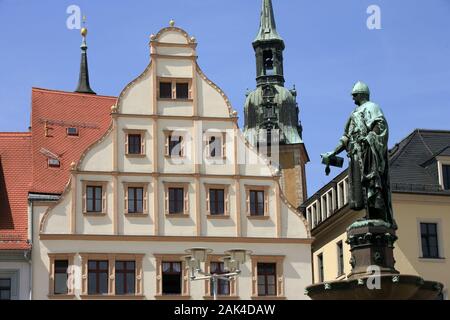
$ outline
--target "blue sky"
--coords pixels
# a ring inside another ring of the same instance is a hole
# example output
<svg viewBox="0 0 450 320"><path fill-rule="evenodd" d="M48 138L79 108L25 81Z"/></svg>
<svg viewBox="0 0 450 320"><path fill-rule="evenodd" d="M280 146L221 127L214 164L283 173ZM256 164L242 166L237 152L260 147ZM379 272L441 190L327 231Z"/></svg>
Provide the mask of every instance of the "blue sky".
<svg viewBox="0 0 450 320"><path fill-rule="evenodd" d="M296 85L305 142L312 161L307 165L308 191L310 196L331 178L324 176L319 154L333 149L342 133L345 122L353 107L350 91L354 82L361 79L370 85L373 101L381 105L390 124L390 146L399 141L416 128L450 129L450 0L315 0L273 0L278 29L286 44L285 57L286 87ZM91 86L99 94L117 96L126 84L140 74L149 61L148 36L166 25L172 17L179 26L198 39L199 64L206 74L224 90L240 114L242 128L244 96L246 89L255 87L255 61L251 43L258 30L261 0L173 0L169 1L141 0L124 1L112 0L44 0L36 1L14 0L0 0L1 41L0 60L0 131L25 131L29 126L31 86L71 91L76 88L80 55L80 31L66 29L67 6L76 4L88 18L89 35L88 39ZM381 10L381 30L369 30L366 25L368 5L377 4ZM332 176L339 172L333 169Z"/></svg>

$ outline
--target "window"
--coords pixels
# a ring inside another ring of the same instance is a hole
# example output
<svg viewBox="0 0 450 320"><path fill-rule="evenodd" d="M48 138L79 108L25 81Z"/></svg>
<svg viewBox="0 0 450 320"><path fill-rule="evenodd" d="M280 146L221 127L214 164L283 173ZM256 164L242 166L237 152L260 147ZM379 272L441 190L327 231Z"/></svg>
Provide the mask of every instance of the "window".
<svg viewBox="0 0 450 320"><path fill-rule="evenodd" d="M257 266L258 296L277 296L276 279L276 263L258 263Z"/></svg>
<svg viewBox="0 0 450 320"><path fill-rule="evenodd" d="M343 206L344 206L344 183L342 182L338 184L338 204L339 208Z"/></svg>
<svg viewBox="0 0 450 320"><path fill-rule="evenodd" d="M189 206L188 199L188 193L189 183L180 183L164 182L165 188L165 214L168 215L188 217L188 210Z"/></svg>
<svg viewBox="0 0 450 320"><path fill-rule="evenodd" d="M135 261L115 261L115 291L117 295L125 295L130 294L135 295L136 268Z"/></svg>
<svg viewBox="0 0 450 320"><path fill-rule="evenodd" d="M0 300L11 300L11 279L9 278L0 278Z"/></svg>
<svg viewBox="0 0 450 320"><path fill-rule="evenodd" d="M317 257L318 265L318 277L319 282L323 282L324 280L324 273L323 258L323 254L319 254Z"/></svg>
<svg viewBox="0 0 450 320"><path fill-rule="evenodd" d="M160 82L160 93L159 97L163 99L172 99L172 82Z"/></svg>
<svg viewBox="0 0 450 320"><path fill-rule="evenodd" d="M437 223L420 223L421 240L422 248L422 258L439 258L438 236L437 229Z"/></svg>
<svg viewBox="0 0 450 320"><path fill-rule="evenodd" d="M179 214L184 212L184 188L169 188L169 214Z"/></svg>
<svg viewBox="0 0 450 320"><path fill-rule="evenodd" d="M176 83L176 99L188 99L189 97L189 83Z"/></svg>
<svg viewBox="0 0 450 320"><path fill-rule="evenodd" d="M258 299L258 297L266 297L268 296L284 298L284 281L283 270L284 256L270 255L265 256L251 255L252 271L252 299Z"/></svg>
<svg viewBox="0 0 450 320"><path fill-rule="evenodd" d="M108 264L108 260L88 260L88 295L97 295L108 294L108 283L109 275Z"/></svg>
<svg viewBox="0 0 450 320"><path fill-rule="evenodd" d="M156 293L155 298L159 298L164 299L164 296L171 296L176 295L185 297L189 297L189 278L186 273L186 266L184 259L185 254L154 254L156 266L156 275L155 279L156 283Z"/></svg>
<svg viewBox="0 0 450 320"><path fill-rule="evenodd" d="M83 181L83 213L88 214L93 214L97 215L106 213L106 196L107 182L91 181Z"/></svg>
<svg viewBox="0 0 450 320"><path fill-rule="evenodd" d="M79 133L78 128L74 127L68 127L67 130L67 135L70 136L79 136Z"/></svg>
<svg viewBox="0 0 450 320"><path fill-rule="evenodd" d="M264 52L263 50L263 55L264 65L265 75L272 75L274 74L273 69L274 69L274 65L273 52L270 50L265 50Z"/></svg>
<svg viewBox="0 0 450 320"><path fill-rule="evenodd" d="M246 192L247 212L247 216L252 217L256 219L260 218L265 219L269 217L268 212L268 186L253 186L245 185Z"/></svg>
<svg viewBox="0 0 450 320"><path fill-rule="evenodd" d="M82 275L81 280L82 284L81 289L81 298L89 298L89 295L116 296L132 295L135 298L143 298L143 278L142 263L144 254L122 253L96 254L98 253L80 253L81 259Z"/></svg>
<svg viewBox="0 0 450 320"><path fill-rule="evenodd" d="M178 295L182 293L182 262L162 262L162 294L167 295Z"/></svg>
<svg viewBox="0 0 450 320"><path fill-rule="evenodd" d="M443 184L444 190L450 190L450 165L442 165L443 179Z"/></svg>
<svg viewBox="0 0 450 320"><path fill-rule="evenodd" d="M55 260L54 263L54 293L55 295L64 294L68 294L68 287L67 283L68 279L68 273L69 261L67 260Z"/></svg>
<svg viewBox="0 0 450 320"><path fill-rule="evenodd" d="M191 89L192 79L188 78L159 78L159 99L184 100L191 99Z"/></svg>
<svg viewBox="0 0 450 320"><path fill-rule="evenodd" d="M87 199L87 212L102 212L102 198L103 190L102 186L88 186L86 187Z"/></svg>
<svg viewBox="0 0 450 320"><path fill-rule="evenodd" d="M144 211L144 201L143 197L144 193L144 188L140 187L129 187L128 190L128 213L143 213Z"/></svg>
<svg viewBox="0 0 450 320"><path fill-rule="evenodd" d="M221 295L225 296L230 295L230 281L229 281L222 279L218 279L217 282L217 295ZM227 272L224 268L224 263L222 262L211 262L210 265L210 273L213 274L226 274ZM212 293L214 292L213 287L213 283L214 282L210 281L210 292Z"/></svg>
<svg viewBox="0 0 450 320"><path fill-rule="evenodd" d="M343 243L344 242L340 241L337 243L337 247L338 265L338 276L340 276L344 274L344 260Z"/></svg>
<svg viewBox="0 0 450 320"><path fill-rule="evenodd" d="M48 158L48 167L57 168L61 167L60 166L60 161L58 159L52 158Z"/></svg>
<svg viewBox="0 0 450 320"><path fill-rule="evenodd" d="M141 154L141 135L139 134L129 134L128 137L128 154Z"/></svg>
<svg viewBox="0 0 450 320"><path fill-rule="evenodd" d="M225 190L223 189L209 189L209 196L210 204L209 206L211 215L222 215L225 213L224 206L224 198Z"/></svg>
<svg viewBox="0 0 450 320"><path fill-rule="evenodd" d="M185 151L184 153L184 148L185 144L183 135L179 133L176 134L171 131L165 131L166 140L165 149L165 156L168 157L184 157Z"/></svg>
<svg viewBox="0 0 450 320"><path fill-rule="evenodd" d="M251 190L250 193L250 215L259 216L263 216L264 214L264 191L262 190Z"/></svg>

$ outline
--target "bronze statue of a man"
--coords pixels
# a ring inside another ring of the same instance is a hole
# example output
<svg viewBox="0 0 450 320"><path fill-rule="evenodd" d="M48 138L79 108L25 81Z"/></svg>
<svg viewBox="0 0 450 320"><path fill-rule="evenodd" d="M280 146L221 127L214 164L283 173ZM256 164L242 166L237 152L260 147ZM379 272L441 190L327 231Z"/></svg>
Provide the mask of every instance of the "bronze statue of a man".
<svg viewBox="0 0 450 320"><path fill-rule="evenodd" d="M330 164L335 156L346 149L349 160L349 202L350 208L358 211L366 209L366 220L382 220L396 228L392 210L389 176L388 149L388 124L380 107L369 100L370 94L368 86L361 82L357 82L352 91L353 100L357 106L352 113L346 124L344 134L335 150L322 155L324 164Z"/></svg>

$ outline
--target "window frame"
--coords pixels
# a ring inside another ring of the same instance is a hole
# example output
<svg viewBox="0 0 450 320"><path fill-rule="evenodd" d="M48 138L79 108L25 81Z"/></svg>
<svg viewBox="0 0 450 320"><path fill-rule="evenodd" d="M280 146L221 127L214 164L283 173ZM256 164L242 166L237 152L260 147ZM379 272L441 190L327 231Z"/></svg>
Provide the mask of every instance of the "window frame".
<svg viewBox="0 0 450 320"><path fill-rule="evenodd" d="M148 188L149 182L123 182L124 194L124 211L125 215L130 216L135 216L137 217L146 216L149 214L148 195ZM143 211L142 213L138 212L129 212L129 206L128 202L129 196L129 188L142 188L143 190L143 202L142 207L143 205Z"/></svg>
<svg viewBox="0 0 450 320"><path fill-rule="evenodd" d="M254 185L245 185L246 207L246 212L247 218L252 219L270 219L269 210L269 192L270 186ZM253 191L262 191L264 192L264 196L263 215L252 215L251 212L251 192Z"/></svg>
<svg viewBox="0 0 450 320"><path fill-rule="evenodd" d="M135 298L144 298L143 291L143 259L146 254L128 253L80 253L81 259L82 281L81 298L91 299L113 297L124 298L128 297ZM108 260L108 294L88 294L88 260ZM135 295L128 294L126 295L116 295L115 288L115 261L135 261Z"/></svg>
<svg viewBox="0 0 450 320"><path fill-rule="evenodd" d="M337 255L337 264L338 268L337 273L337 277L340 277L344 275L345 274L344 255L345 257L344 250L344 244L343 240L341 240L336 243Z"/></svg>
<svg viewBox="0 0 450 320"><path fill-rule="evenodd" d="M418 249L418 256L419 260L424 261L445 261L444 253L445 251L443 237L442 223L441 219L419 218L417 220ZM421 223L433 224L436 224L437 238L438 257L426 257L423 255L422 242Z"/></svg>
<svg viewBox="0 0 450 320"><path fill-rule="evenodd" d="M275 299L285 299L285 281L283 265L284 265L285 255L251 255L252 285L252 299L266 300ZM276 295L258 296L258 274L257 269L258 263L274 263L276 266Z"/></svg>
<svg viewBox="0 0 450 320"><path fill-rule="evenodd" d="M189 275L186 266L184 258L185 254L154 254L156 270L156 290L155 299L164 299L168 300L179 299L190 299L190 286ZM162 262L181 262L181 294L163 294L162 281Z"/></svg>
<svg viewBox="0 0 450 320"><path fill-rule="evenodd" d="M227 158L226 155L226 132L217 131L206 131L204 134L205 158L210 161L219 160L224 160ZM211 156L210 143L210 141L212 137L221 139L221 155L219 156Z"/></svg>
<svg viewBox="0 0 450 320"><path fill-rule="evenodd" d="M92 181L82 180L82 194L83 210L83 214L87 216L102 216L107 214L107 192L108 182L106 181ZM87 209L88 205L87 200L88 202L87 195L87 188L90 187L101 187L102 189L102 210L97 212L98 211L88 211Z"/></svg>
<svg viewBox="0 0 450 320"><path fill-rule="evenodd" d="M230 294L228 295L222 295L218 294L217 297L220 300L228 300L226 299L234 300L238 298L237 293L237 283L236 278L233 278L233 279L229 281L229 288ZM226 256L225 255L211 254L207 256L207 259L205 263L205 271L207 274L211 272L211 263L216 262L222 262L224 261L219 261ZM205 294L203 298L207 300L209 300L213 299L213 293L211 289L211 280L207 279L205 282Z"/></svg>
<svg viewBox="0 0 450 320"><path fill-rule="evenodd" d="M162 101L193 101L193 79L191 78L185 78L177 77L179 78L165 77L158 77L157 82L158 80L157 87L157 100ZM161 93L160 86L161 83L171 83L171 98L161 97L160 94ZM186 98L177 98L177 84L187 84L188 86L188 97Z"/></svg>
<svg viewBox="0 0 450 320"><path fill-rule="evenodd" d="M206 183L204 184L205 190L205 199L207 218L211 219L218 218L216 219L225 218L229 218L230 216L230 206L229 191L230 185L228 184L214 184ZM222 214L212 214L211 212L210 201L210 191L211 189L224 190L224 213Z"/></svg>
<svg viewBox="0 0 450 320"><path fill-rule="evenodd" d="M74 274L73 270L75 253L55 254L51 253L48 254L49 262L49 292L48 296L51 297L63 298L66 297L73 297L75 293L74 291L75 287L74 278L73 276ZM54 289L55 287L55 262L60 260L68 260L67 282L68 280L67 293L65 294L56 294Z"/></svg>
<svg viewBox="0 0 450 320"><path fill-rule="evenodd" d="M323 252L320 253L316 255L318 270L317 268L318 276L318 282L316 283L323 283L324 281L325 274L324 271L324 265Z"/></svg>
<svg viewBox="0 0 450 320"><path fill-rule="evenodd" d="M0 301L11 301L13 296L12 294L13 286L13 282L11 278L9 277L4 277L6 278L1 277L0 280L9 281L9 286L5 287L0 286L0 292L3 291L7 291L9 292L9 296L8 299L1 299L1 293L0 296Z"/></svg>
<svg viewBox="0 0 450 320"><path fill-rule="evenodd" d="M165 144L164 154L165 158L172 159L182 159L186 158L186 136L187 136L186 132L177 130L164 130L164 137ZM181 143L180 149L180 153L177 155L171 155L171 146L170 148L171 139L173 135L173 133L179 133L181 134L177 135L181 140L180 145Z"/></svg>
<svg viewBox="0 0 450 320"><path fill-rule="evenodd" d="M47 167L51 169L57 169L61 168L61 161L60 159L48 157L47 160ZM56 161L58 162L57 166L56 164L52 164L51 161Z"/></svg>
<svg viewBox="0 0 450 320"><path fill-rule="evenodd" d="M188 182L169 182L165 181L163 182L164 186L164 208L165 216L168 217L189 217L189 187L190 183ZM169 189L171 189L172 188L182 188L184 197L183 201L183 211L179 213L171 213L169 212L170 206L170 196Z"/></svg>
<svg viewBox="0 0 450 320"><path fill-rule="evenodd" d="M124 133L124 135L125 155L130 158L135 157L145 157L146 155L146 130L134 129L123 129ZM130 153L129 150L129 136L131 135L140 135L140 153Z"/></svg>
<svg viewBox="0 0 450 320"><path fill-rule="evenodd" d="M78 127L67 127L66 129L66 133L67 137L71 137L75 138L80 136L80 132L78 131L80 131ZM75 129L76 131L76 133L69 133L70 129Z"/></svg>

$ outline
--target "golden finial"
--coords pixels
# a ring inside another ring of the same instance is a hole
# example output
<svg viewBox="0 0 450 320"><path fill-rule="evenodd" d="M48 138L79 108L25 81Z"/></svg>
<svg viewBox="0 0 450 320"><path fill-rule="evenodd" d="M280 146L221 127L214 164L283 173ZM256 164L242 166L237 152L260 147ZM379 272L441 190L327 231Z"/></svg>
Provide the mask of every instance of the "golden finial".
<svg viewBox="0 0 450 320"><path fill-rule="evenodd" d="M77 166L75 162L71 162L70 166L71 170L76 170L76 166Z"/></svg>
<svg viewBox="0 0 450 320"><path fill-rule="evenodd" d="M169 23L170 27L174 27L175 23L175 22L172 18Z"/></svg>
<svg viewBox="0 0 450 320"><path fill-rule="evenodd" d="M191 43L195 43L196 41L196 39L193 35L190 39Z"/></svg>
<svg viewBox="0 0 450 320"><path fill-rule="evenodd" d="M81 30L81 34L84 38L85 36L86 38L88 31L85 25L86 23L86 16L83 16L82 20L83 26Z"/></svg>

